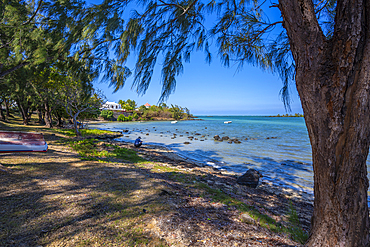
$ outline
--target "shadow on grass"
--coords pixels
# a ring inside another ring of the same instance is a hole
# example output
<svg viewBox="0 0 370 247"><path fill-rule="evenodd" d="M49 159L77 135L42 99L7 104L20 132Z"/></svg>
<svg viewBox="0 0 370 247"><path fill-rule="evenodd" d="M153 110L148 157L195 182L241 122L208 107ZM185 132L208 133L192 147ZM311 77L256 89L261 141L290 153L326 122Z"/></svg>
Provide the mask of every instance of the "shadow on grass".
<svg viewBox="0 0 370 247"><path fill-rule="evenodd" d="M242 209L239 203L215 189L211 189L206 185L208 181L218 181L220 175L203 173L195 175L176 169L161 167L155 164L141 165L140 170L130 165L111 163L100 163L96 161L83 161L76 155L72 155L62 147L57 149L51 149L46 153L13 154L0 156L3 164L13 169L13 174L0 174L0 246L33 246L40 245L87 246L101 246L106 244L130 246L141 245L166 246L165 241L149 233L151 222L154 218L158 219L155 225L163 231L171 232L181 237L183 243L196 243L206 237L225 246L236 243L244 243L246 238L234 234L229 230L253 231L251 227L235 221L235 209ZM249 196L255 199L268 200L271 195L257 190L249 189ZM284 245L283 241L271 238L263 241L274 241L275 246ZM234 183L235 178L224 176L224 180L230 184ZM251 243L259 243L257 238L249 236ZM219 207L212 206L211 200L218 203ZM278 210L277 206L272 206L270 210ZM171 191L167 194L162 192L167 190ZM167 240L172 237L164 235Z"/></svg>
<svg viewBox="0 0 370 247"><path fill-rule="evenodd" d="M74 157L70 158L66 153L55 150L51 150L44 154L40 153L1 155L2 163L14 171L10 174L0 174L0 199L0 246L32 246L56 243L67 245L79 244L88 246L92 244L107 243L139 243L152 242L151 237L142 231L139 218L144 215L143 211L144 207L153 209L152 214L160 207L159 197L156 188L160 186L157 182L150 181L135 169L109 164L82 161ZM161 240L155 240L160 247ZM59 156L59 161L53 156Z"/></svg>

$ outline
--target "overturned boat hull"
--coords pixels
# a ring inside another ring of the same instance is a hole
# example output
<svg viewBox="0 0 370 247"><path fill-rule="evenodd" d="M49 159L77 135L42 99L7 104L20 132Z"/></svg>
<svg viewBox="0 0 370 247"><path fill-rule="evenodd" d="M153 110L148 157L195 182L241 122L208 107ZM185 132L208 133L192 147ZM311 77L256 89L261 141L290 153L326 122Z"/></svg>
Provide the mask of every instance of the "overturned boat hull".
<svg viewBox="0 0 370 247"><path fill-rule="evenodd" d="M42 133L26 132L4 131L0 131L0 153L13 152L47 152L48 146L43 137Z"/></svg>

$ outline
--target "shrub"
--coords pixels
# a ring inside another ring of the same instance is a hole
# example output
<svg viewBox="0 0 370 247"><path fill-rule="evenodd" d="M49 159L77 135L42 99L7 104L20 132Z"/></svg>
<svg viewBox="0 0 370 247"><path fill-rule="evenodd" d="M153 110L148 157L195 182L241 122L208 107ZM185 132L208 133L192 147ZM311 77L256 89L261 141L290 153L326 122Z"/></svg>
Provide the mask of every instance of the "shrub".
<svg viewBox="0 0 370 247"><path fill-rule="evenodd" d="M104 118L105 119L111 119L113 116L113 111L107 110L102 110L100 116Z"/></svg>
<svg viewBox="0 0 370 247"><path fill-rule="evenodd" d="M117 121L118 121L122 122L126 120L126 117L122 114L120 114L117 119Z"/></svg>
<svg viewBox="0 0 370 247"><path fill-rule="evenodd" d="M132 121L133 117L134 116L129 115L131 116L126 117L122 114L121 113L117 119L117 121L123 122L124 121Z"/></svg>

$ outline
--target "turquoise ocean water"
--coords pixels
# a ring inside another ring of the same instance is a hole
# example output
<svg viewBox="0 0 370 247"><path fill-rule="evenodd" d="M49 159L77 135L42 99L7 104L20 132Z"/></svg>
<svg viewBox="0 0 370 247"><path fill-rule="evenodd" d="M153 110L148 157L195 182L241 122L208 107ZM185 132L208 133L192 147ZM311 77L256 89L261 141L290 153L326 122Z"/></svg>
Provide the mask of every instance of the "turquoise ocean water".
<svg viewBox="0 0 370 247"><path fill-rule="evenodd" d="M311 151L307 130L303 118L289 118L254 116L199 116L200 121L179 121L174 124L169 121L142 122L115 122L96 124L90 124L88 128L96 128L108 130L120 131L126 129L130 131L117 140L132 142L140 136L145 144L163 145L177 152L180 156L215 167L242 173L251 168L259 170L263 175L263 179L276 185L292 188L309 193L313 193L313 179ZM222 142L214 142L213 135L226 136L239 139L241 144ZM189 135L199 140L188 140ZM370 161L368 157L368 173L369 175ZM225 124L224 121L233 121L229 124ZM184 144L187 140L190 144Z"/></svg>

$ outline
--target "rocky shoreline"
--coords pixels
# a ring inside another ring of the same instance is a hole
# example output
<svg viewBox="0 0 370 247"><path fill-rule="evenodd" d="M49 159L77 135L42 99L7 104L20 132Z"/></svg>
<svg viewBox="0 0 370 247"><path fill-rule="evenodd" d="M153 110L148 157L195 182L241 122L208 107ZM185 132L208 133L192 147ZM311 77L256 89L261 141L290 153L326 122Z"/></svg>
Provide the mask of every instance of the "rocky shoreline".
<svg viewBox="0 0 370 247"><path fill-rule="evenodd" d="M116 134L109 134L96 136L92 136L89 138L96 138L102 140L106 140L110 142L114 142L116 145L123 146L126 148L133 149L140 154L160 160L169 160L175 163L187 163L192 166L196 166L205 170L215 172L236 178L240 177L240 173L232 172L234 171L221 170L205 164L203 163L188 159L179 155L174 151L166 147L157 145L145 145L140 148L135 148L130 142L118 141L114 139L124 136L122 132L111 131ZM280 196L284 196L290 199L306 203L313 205L314 195L301 191L296 190L289 188L274 185L273 183L265 180L260 180L258 184L257 188ZM235 184L236 188L241 185Z"/></svg>
<svg viewBox="0 0 370 247"><path fill-rule="evenodd" d="M136 148L129 142L119 141L113 140L123 136L123 133L116 131L117 132L111 131L116 134L110 134L102 135L94 137L94 136L89 138L96 138L102 140L107 140L125 148L134 149L140 154L144 154L151 157L154 155L157 159L162 160L170 160L173 162L188 163L207 170L211 170L223 174L237 178L241 174L232 171L222 170L213 167L200 162L188 159L179 155L174 151L166 147L157 145L145 145L140 148ZM303 202L308 203L313 205L314 195L301 191L296 190L289 188L274 185L273 183L265 180L260 180L257 188L278 195L282 195L288 198Z"/></svg>
<svg viewBox="0 0 370 247"><path fill-rule="evenodd" d="M190 160L180 156L170 149L162 146L152 145L146 145L143 147L135 150L139 153L144 153L150 155L150 152L158 153L163 156L167 159L171 160L174 162L186 162L190 164L195 165L208 171L216 172L218 173L236 178L240 176L240 174L232 171L222 170L204 164L193 160ZM275 186L272 182L268 182L261 180L256 188L258 188L277 195L281 195L291 199L311 204L313 205L313 199L314 201L313 195L300 191L288 188L281 187L279 186ZM117 143L125 143L126 148L132 144L127 142L115 141ZM237 187L244 187L237 184L234 185Z"/></svg>
<svg viewBox="0 0 370 247"><path fill-rule="evenodd" d="M142 157L150 161L163 162L164 165L176 168L185 172L201 172L205 178L199 178L211 188L219 189L225 193L246 203L247 205L251 203L256 203L267 209L267 211L273 212L272 215L286 215L286 211L290 206L291 202L295 206L302 228L308 232L310 228L310 221L313 209L313 195L288 188L281 187L265 181L260 181L256 189L241 185L236 182L240 174L231 171L221 170L180 156L174 151L166 147L154 145L145 145L139 148L135 148L132 143L114 140L114 138L105 138L107 142L122 147L134 150ZM212 179L207 179L208 176Z"/></svg>

